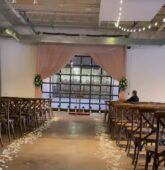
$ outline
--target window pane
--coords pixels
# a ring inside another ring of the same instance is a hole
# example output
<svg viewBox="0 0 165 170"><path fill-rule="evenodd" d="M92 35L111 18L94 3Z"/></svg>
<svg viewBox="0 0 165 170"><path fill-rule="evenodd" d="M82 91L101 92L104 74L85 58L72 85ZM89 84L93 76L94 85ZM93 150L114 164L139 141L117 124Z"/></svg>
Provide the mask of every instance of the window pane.
<svg viewBox="0 0 165 170"><path fill-rule="evenodd" d="M90 76L82 76L82 83L85 84L90 84Z"/></svg>
<svg viewBox="0 0 165 170"><path fill-rule="evenodd" d="M52 108L58 108L59 103L56 103L52 102Z"/></svg>
<svg viewBox="0 0 165 170"><path fill-rule="evenodd" d="M119 87L113 87L113 95L118 95L119 91Z"/></svg>
<svg viewBox="0 0 165 170"><path fill-rule="evenodd" d="M71 93L77 92L77 94L80 94L80 85L71 85Z"/></svg>
<svg viewBox="0 0 165 170"><path fill-rule="evenodd" d="M91 95L91 102L94 103L99 103L99 95Z"/></svg>
<svg viewBox="0 0 165 170"><path fill-rule="evenodd" d="M81 101L83 103L89 103L89 98L82 98Z"/></svg>
<svg viewBox="0 0 165 170"><path fill-rule="evenodd" d="M61 108L66 109L68 108L68 103L61 103Z"/></svg>
<svg viewBox="0 0 165 170"><path fill-rule="evenodd" d="M101 86L101 94L109 94L110 92L110 86Z"/></svg>
<svg viewBox="0 0 165 170"><path fill-rule="evenodd" d="M100 94L100 86L91 86L91 93L94 94Z"/></svg>
<svg viewBox="0 0 165 170"><path fill-rule="evenodd" d="M92 110L99 110L99 105L93 104L89 105L91 106Z"/></svg>
<svg viewBox="0 0 165 170"><path fill-rule="evenodd" d="M50 84L46 84L44 82L42 86L42 91L45 92L50 92Z"/></svg>
<svg viewBox="0 0 165 170"><path fill-rule="evenodd" d="M91 69L89 68L82 68L82 75L90 75L91 73Z"/></svg>
<svg viewBox="0 0 165 170"><path fill-rule="evenodd" d="M105 100L109 100L110 96L109 98L109 95L102 95L101 98Z"/></svg>
<svg viewBox="0 0 165 170"><path fill-rule="evenodd" d="M78 76L72 75L71 78L71 83L74 84L80 84L80 76Z"/></svg>
<svg viewBox="0 0 165 170"><path fill-rule="evenodd" d="M113 80L113 85L119 86L117 85L119 85L119 81L115 80Z"/></svg>
<svg viewBox="0 0 165 170"><path fill-rule="evenodd" d="M87 109L89 109L89 104L81 104L81 110L84 106L85 111Z"/></svg>
<svg viewBox="0 0 165 170"><path fill-rule="evenodd" d="M90 86L88 85L81 85L81 93L84 94L89 94L90 92Z"/></svg>
<svg viewBox="0 0 165 170"><path fill-rule="evenodd" d="M101 75L101 68L92 68L92 75Z"/></svg>
<svg viewBox="0 0 165 170"><path fill-rule="evenodd" d="M112 99L113 100L115 101L118 100L118 96L113 96Z"/></svg>
<svg viewBox="0 0 165 170"><path fill-rule="evenodd" d="M60 92L60 85L58 84L52 84L52 96L54 97L58 97Z"/></svg>
<svg viewBox="0 0 165 170"><path fill-rule="evenodd" d="M66 67L68 68L64 68L61 70L61 74L70 74L70 68Z"/></svg>
<svg viewBox="0 0 165 170"><path fill-rule="evenodd" d="M106 85L110 85L111 83L111 78L107 77L102 77L102 84Z"/></svg>
<svg viewBox="0 0 165 170"><path fill-rule="evenodd" d="M81 63L81 57L77 57L77 56L73 58L72 63L73 61L73 66L76 65L80 65Z"/></svg>
<svg viewBox="0 0 165 170"><path fill-rule="evenodd" d="M91 58L89 57L82 57L82 65L90 65L91 63Z"/></svg>
<svg viewBox="0 0 165 170"><path fill-rule="evenodd" d="M42 97L45 98L49 98L49 93L42 93Z"/></svg>
<svg viewBox="0 0 165 170"><path fill-rule="evenodd" d="M70 84L70 76L68 75L61 75L61 83Z"/></svg>
<svg viewBox="0 0 165 170"><path fill-rule="evenodd" d="M100 77L98 76L92 76L92 84L100 85Z"/></svg>
<svg viewBox="0 0 165 170"><path fill-rule="evenodd" d="M78 67L73 67L72 70L72 74L77 75L81 74L80 73L80 68Z"/></svg>

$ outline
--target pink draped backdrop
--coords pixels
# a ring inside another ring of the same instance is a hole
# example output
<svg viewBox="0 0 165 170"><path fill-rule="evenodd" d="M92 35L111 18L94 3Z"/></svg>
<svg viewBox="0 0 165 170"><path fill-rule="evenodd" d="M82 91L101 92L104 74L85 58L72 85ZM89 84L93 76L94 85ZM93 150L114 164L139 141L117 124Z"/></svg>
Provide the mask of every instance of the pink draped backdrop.
<svg viewBox="0 0 165 170"><path fill-rule="evenodd" d="M126 66L126 51L125 47L121 46L102 46L82 45L55 44L40 44L38 48L37 65L37 73L41 75L42 79L49 77L54 74L59 72L67 63L69 63L72 58L76 55L80 55L91 56L95 61L101 67L106 71L108 75L113 77L114 79L119 80L124 76L125 76ZM36 97L41 97L41 92L40 88L36 88Z"/></svg>

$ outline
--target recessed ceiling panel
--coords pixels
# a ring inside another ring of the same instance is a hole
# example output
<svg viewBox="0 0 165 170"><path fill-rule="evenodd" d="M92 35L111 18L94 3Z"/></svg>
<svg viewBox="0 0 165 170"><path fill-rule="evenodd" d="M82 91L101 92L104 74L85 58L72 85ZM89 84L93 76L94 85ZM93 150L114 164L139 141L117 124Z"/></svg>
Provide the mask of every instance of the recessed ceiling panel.
<svg viewBox="0 0 165 170"><path fill-rule="evenodd" d="M122 9L122 14L121 21L151 21L165 3L165 0L123 0ZM120 4L120 0L101 0L100 15L99 17L100 21L116 21L118 16L119 8Z"/></svg>

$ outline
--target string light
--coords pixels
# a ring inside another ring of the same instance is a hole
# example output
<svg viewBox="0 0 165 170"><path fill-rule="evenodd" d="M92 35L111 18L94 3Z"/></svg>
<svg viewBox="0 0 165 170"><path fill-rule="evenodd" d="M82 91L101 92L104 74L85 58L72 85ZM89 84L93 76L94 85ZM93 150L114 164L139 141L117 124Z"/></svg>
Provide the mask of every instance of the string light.
<svg viewBox="0 0 165 170"><path fill-rule="evenodd" d="M146 29L144 26L142 30L145 31Z"/></svg>
<svg viewBox="0 0 165 170"><path fill-rule="evenodd" d="M119 27L122 14L122 8L123 0L120 0L120 4L119 2L120 6L119 4L119 10L117 20L115 24L116 25L114 26L118 28ZM119 28L120 30L121 28L122 27Z"/></svg>
<svg viewBox="0 0 165 170"><path fill-rule="evenodd" d="M155 22L154 25L157 26L158 26L158 22Z"/></svg>
<svg viewBox="0 0 165 170"><path fill-rule="evenodd" d="M122 15L123 6L124 0L120 0L119 3L120 1L119 6L119 10L117 19L115 23L115 27L125 32L135 32L133 33L138 32L146 31L148 29L149 30L153 27L157 27L158 26L158 22L156 22L152 24L150 24L145 27L139 27L136 29L130 29L126 27L122 27L120 24L121 19ZM165 18L163 18L162 22L165 23Z"/></svg>

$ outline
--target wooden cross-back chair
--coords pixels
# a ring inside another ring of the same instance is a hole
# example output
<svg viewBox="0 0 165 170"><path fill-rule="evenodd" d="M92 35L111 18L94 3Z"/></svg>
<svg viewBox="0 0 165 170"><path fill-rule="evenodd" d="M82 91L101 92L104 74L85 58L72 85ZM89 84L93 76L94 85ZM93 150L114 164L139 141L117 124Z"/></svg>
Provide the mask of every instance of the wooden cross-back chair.
<svg viewBox="0 0 165 170"><path fill-rule="evenodd" d="M165 111L158 111L155 113L156 123L156 137L155 144L154 146L150 146L146 147L146 159L145 170L148 170L148 165L150 161L151 163L151 158L153 158L154 159L153 164L153 168L151 169L156 170L158 170L159 167L162 162L164 162L165 164Z"/></svg>
<svg viewBox="0 0 165 170"><path fill-rule="evenodd" d="M14 120L10 118L10 99L4 98L0 98L0 121L5 132L7 132L9 141L11 141L11 132L14 138L15 138L14 122ZM2 141L1 142L2 144Z"/></svg>

